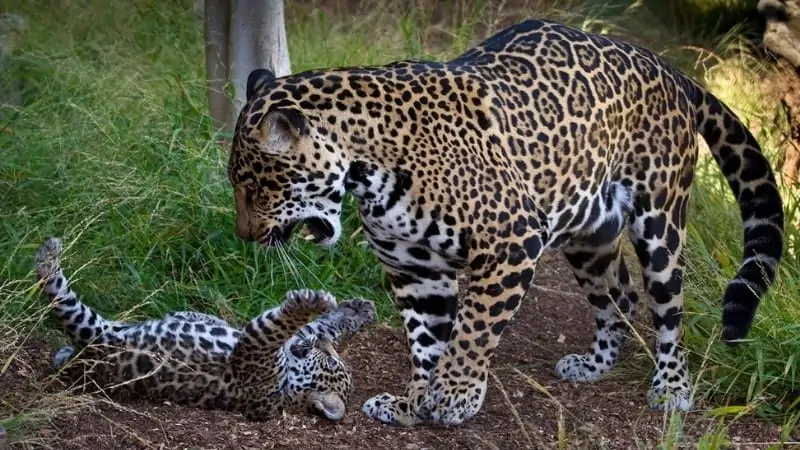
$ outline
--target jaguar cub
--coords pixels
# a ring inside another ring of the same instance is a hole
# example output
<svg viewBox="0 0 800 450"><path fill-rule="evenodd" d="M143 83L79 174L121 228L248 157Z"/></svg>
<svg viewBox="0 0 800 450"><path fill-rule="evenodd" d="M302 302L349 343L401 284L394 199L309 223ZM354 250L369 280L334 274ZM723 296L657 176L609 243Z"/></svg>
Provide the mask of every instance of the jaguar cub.
<svg viewBox="0 0 800 450"><path fill-rule="evenodd" d="M333 345L343 334L361 329L375 321L374 303L360 298L338 303L328 292L307 290L289 291L280 305L254 318L242 329L235 328L222 319L197 312L173 312L160 319L131 323L107 320L80 301L61 268L62 241L51 237L37 251L35 267L36 276L74 346L65 346L56 353L52 363L55 369L82 388L92 387L130 395L197 407L239 411L252 420L269 419L284 410L308 410L332 420L343 418L352 388L351 370L337 353Z"/></svg>

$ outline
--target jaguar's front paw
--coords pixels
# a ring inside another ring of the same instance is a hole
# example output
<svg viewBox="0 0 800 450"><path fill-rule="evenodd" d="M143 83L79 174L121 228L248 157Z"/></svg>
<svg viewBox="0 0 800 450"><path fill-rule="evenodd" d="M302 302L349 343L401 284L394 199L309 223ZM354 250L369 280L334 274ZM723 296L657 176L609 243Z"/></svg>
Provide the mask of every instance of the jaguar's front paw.
<svg viewBox="0 0 800 450"><path fill-rule="evenodd" d="M408 427L422 423L423 419L414 412L410 401L406 398L386 393L382 393L367 400L362 407L362 411L368 416L385 424Z"/></svg>
<svg viewBox="0 0 800 450"><path fill-rule="evenodd" d="M432 421L444 426L453 426L458 425L475 416L479 411L484 400L487 386L485 381L480 381L481 378L476 376L459 380L454 383L437 378L432 381L425 394L422 409L430 412L430 417Z"/></svg>

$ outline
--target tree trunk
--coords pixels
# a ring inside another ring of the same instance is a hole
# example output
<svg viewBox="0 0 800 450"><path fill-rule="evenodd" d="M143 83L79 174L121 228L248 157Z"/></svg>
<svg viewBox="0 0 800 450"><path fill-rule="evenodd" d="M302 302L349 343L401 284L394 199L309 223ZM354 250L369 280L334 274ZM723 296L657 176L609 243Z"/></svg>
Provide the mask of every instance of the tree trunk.
<svg viewBox="0 0 800 450"><path fill-rule="evenodd" d="M794 185L800 183L800 87L795 94L787 94L781 102L786 114L789 130L786 143L783 150L781 165L781 174L785 182L789 185ZM796 78L797 85L800 85L800 78Z"/></svg>
<svg viewBox="0 0 800 450"><path fill-rule="evenodd" d="M225 90L228 80L228 45L230 6L228 0L204 0L204 10L205 60L207 83L207 95L212 124L215 129L230 128L232 124L229 120L232 108L232 103Z"/></svg>
<svg viewBox="0 0 800 450"><path fill-rule="evenodd" d="M22 79L2 76L8 69L12 62L13 53L27 30L27 22L22 16L7 13L0 15L0 132L6 132L5 126L15 115L14 111L22 105L23 101L22 91L23 87Z"/></svg>
<svg viewBox="0 0 800 450"><path fill-rule="evenodd" d="M758 11L765 17L766 25L763 40L767 49L793 67L784 69L773 89L774 89L786 113L789 129L788 138L783 150L781 166L781 174L784 181L787 185L800 184L800 124L800 0L759 0Z"/></svg>
<svg viewBox="0 0 800 450"><path fill-rule="evenodd" d="M284 19L284 8L282 0L205 0L204 8L206 45L206 72L209 84L208 91L209 108L215 128L221 128L232 132L240 110L245 103L246 81L251 71L257 68L268 68L280 77L291 73ZM231 84L233 94L232 98L226 90L227 83Z"/></svg>
<svg viewBox="0 0 800 450"><path fill-rule="evenodd" d="M796 68L800 68L800 0L760 0L758 4L758 10L764 17L766 21L766 27L763 38L765 46L774 53L786 59Z"/></svg>
<svg viewBox="0 0 800 450"><path fill-rule="evenodd" d="M284 20L284 9L282 0L234 0L229 47L230 78L234 89L234 96L231 123L235 123L239 111L245 102L246 80L251 71L258 68L269 68L279 77L291 74Z"/></svg>

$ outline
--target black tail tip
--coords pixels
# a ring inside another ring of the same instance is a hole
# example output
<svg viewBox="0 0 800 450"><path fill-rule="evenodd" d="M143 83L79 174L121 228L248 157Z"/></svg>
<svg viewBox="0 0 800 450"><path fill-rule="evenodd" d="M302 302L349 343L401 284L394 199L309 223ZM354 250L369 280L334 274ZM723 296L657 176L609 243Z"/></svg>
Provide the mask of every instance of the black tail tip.
<svg viewBox="0 0 800 450"><path fill-rule="evenodd" d="M722 332L722 338L724 342L730 346L735 346L741 343L738 341L745 338L748 334L750 326L748 325L724 325Z"/></svg>

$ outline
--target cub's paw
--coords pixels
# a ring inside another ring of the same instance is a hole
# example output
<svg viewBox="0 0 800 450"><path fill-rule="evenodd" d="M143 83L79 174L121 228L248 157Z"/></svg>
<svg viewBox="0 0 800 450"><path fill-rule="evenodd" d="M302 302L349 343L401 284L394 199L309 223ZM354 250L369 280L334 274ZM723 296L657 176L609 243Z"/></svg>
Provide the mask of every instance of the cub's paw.
<svg viewBox="0 0 800 450"><path fill-rule="evenodd" d="M283 303L283 308L289 310L298 310L307 311L313 313L324 313L333 310L337 305L335 297L328 292L323 290L315 291L307 289L301 290L291 290L286 293Z"/></svg>
<svg viewBox="0 0 800 450"><path fill-rule="evenodd" d="M343 301L336 309L334 314L341 314L341 320L345 322L343 327L349 330L357 330L373 323L376 318L376 310L373 302L359 298Z"/></svg>

